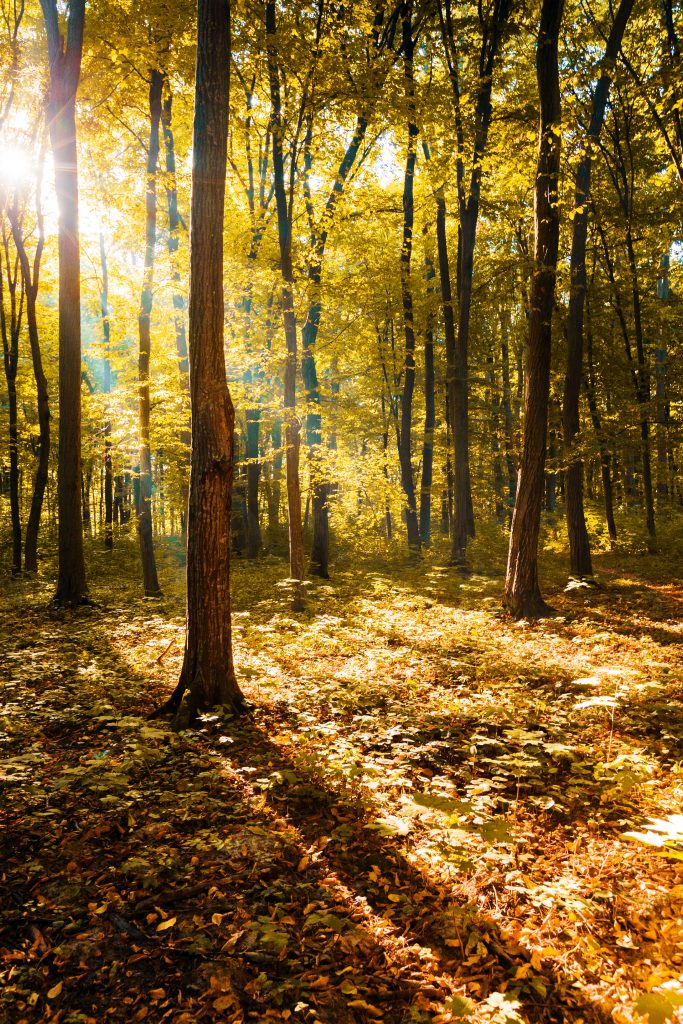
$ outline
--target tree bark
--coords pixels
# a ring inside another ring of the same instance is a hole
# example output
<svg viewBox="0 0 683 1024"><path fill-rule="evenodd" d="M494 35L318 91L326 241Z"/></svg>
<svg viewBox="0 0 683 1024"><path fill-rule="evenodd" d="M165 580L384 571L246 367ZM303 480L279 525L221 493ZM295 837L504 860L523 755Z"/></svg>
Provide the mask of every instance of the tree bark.
<svg viewBox="0 0 683 1024"><path fill-rule="evenodd" d="M68 10L66 40L60 33L57 0L40 0L47 35L50 78L46 106L55 170L55 187L58 209L59 291L59 433L58 456L58 542L59 564L57 589L55 599L58 604L72 606L88 600L83 547L80 485L81 475L81 390L80 266L78 207L78 183L75 108L75 101L80 75L85 9L85 0L71 0Z"/></svg>
<svg viewBox="0 0 683 1024"><path fill-rule="evenodd" d="M245 701L235 678L232 653L230 591L230 506L233 470L234 413L226 379L224 345L223 254L224 201L226 172L230 52L229 0L198 0L198 15L190 240L189 370L192 419L192 450L187 531L187 608L185 652L179 684L167 707L177 710L176 727L184 726L198 710L221 704L240 712ZM185 689L190 691L186 705L179 705Z"/></svg>
<svg viewBox="0 0 683 1024"><path fill-rule="evenodd" d="M288 205L284 174L283 135L279 67L276 34L276 6L274 0L266 0L266 23L268 68L271 99L271 122L274 181L282 281L281 306L286 344L286 357L284 383L286 470L289 522L290 577L293 581L293 610L302 610L304 606L304 551L299 470L300 424L296 412L297 327L293 298L293 271L291 250L292 240L291 209Z"/></svg>
<svg viewBox="0 0 683 1024"><path fill-rule="evenodd" d="M584 309L587 284L586 253L593 149L599 138L604 120L613 71L625 30L633 5L633 0L621 0L610 31L600 66L602 70L593 93L591 116L581 158L576 172L573 229L570 268L571 287L567 320L567 367L564 390L562 418L564 442L568 461L565 483L566 497L566 514L570 552L570 575L578 580L593 575L590 545L585 519L583 500L583 462L575 450L580 428L579 398L583 371Z"/></svg>
<svg viewBox="0 0 683 1024"><path fill-rule="evenodd" d="M540 105L539 144L534 202L535 243L529 314L529 340L526 371L524 432L516 499L511 528L504 600L504 606L517 618L543 616L550 610L542 598L538 578L538 541L543 490L547 432L552 324L559 239L558 185L561 150L561 102L558 61L558 39L564 0L543 0L536 53L536 66Z"/></svg>
<svg viewBox="0 0 683 1024"><path fill-rule="evenodd" d="M34 377L36 385L39 431L39 455L34 478L31 505L26 530L24 552L24 573L37 573L37 547L42 506L48 477L50 446L50 414L47 382L43 368L39 336L36 305L39 286L40 267L44 245L44 223L40 195L42 179L42 161L36 192L36 203L38 236L33 261L29 260L22 231L22 223L18 209L17 200L7 209L15 246L20 263L26 299L26 314Z"/></svg>
<svg viewBox="0 0 683 1024"><path fill-rule="evenodd" d="M419 520L421 543L428 547L431 540L431 496L433 480L434 435L436 422L434 341L434 324L435 318L432 303L432 298L434 287L435 271L432 257L428 254L425 260L425 270L428 307L424 339L424 350L425 376L424 380L425 398L425 416L420 495L420 507Z"/></svg>
<svg viewBox="0 0 683 1024"><path fill-rule="evenodd" d="M153 280L156 237L157 197L156 193L157 171L160 144L159 133L164 75L154 68L150 73L149 103L150 117L150 131L147 157L145 253L140 312L138 317L139 337L138 389L139 401L139 482L138 527L145 596L160 596L161 590L158 579L154 548L152 512L152 490L153 486L150 441L150 392L151 316L153 301Z"/></svg>
<svg viewBox="0 0 683 1024"><path fill-rule="evenodd" d="M17 400L16 380L18 367L19 341L22 324L25 289L24 277L19 275L18 262L10 255L8 234L3 223L2 238L2 252L0 256L0 331L2 338L4 366L8 395L9 475L12 540L12 575L18 577L22 570L22 541L20 508ZM6 279L9 303L9 323L5 308L5 279ZM17 284L21 282L17 297Z"/></svg>
<svg viewBox="0 0 683 1024"><path fill-rule="evenodd" d="M419 553L421 546L412 461L412 416L415 381L415 338L411 272L412 242L414 215L414 181L417 153L418 128L414 120L415 112L413 65L414 45L412 19L412 0L404 0L401 9L405 92L408 108L408 138L403 193L403 238L400 263L401 273L401 287L405 340L405 356L403 372L403 386L400 405L400 427L398 447L401 481L406 500L405 510L408 546L411 552Z"/></svg>
<svg viewBox="0 0 683 1024"><path fill-rule="evenodd" d="M104 349L104 375L103 388L107 404L105 415L104 434L104 496L105 516L104 543L105 549L111 551L113 547L113 476L111 446L111 415L109 406L112 383L110 340L110 326L108 300L108 272L104 236L100 231L100 256L102 277L101 281L100 300Z"/></svg>

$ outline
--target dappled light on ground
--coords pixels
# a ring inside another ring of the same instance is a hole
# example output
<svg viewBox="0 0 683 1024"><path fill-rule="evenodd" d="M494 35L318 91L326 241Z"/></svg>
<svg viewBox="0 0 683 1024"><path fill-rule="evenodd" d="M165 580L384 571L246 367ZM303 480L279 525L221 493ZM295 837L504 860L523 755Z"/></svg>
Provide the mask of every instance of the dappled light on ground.
<svg viewBox="0 0 683 1024"><path fill-rule="evenodd" d="M552 597L556 617L533 624L508 620L499 613L500 578L459 575L440 565L345 570L310 591L308 611L294 616L277 584L282 565L238 566L235 579L236 668L254 711L239 721L216 712L182 735L147 717L174 685L182 655L182 597L168 580L164 602L140 601L133 588L110 594L104 581L92 589L100 606L75 613L47 611L47 588L19 582L4 600L0 773L5 821L0 942L4 957L0 1010L13 1021L240 1021L403 1022L636 1020L636 1008L675 1007L683 961L683 851L679 814L683 795L683 680L677 593L605 562L608 588Z"/></svg>

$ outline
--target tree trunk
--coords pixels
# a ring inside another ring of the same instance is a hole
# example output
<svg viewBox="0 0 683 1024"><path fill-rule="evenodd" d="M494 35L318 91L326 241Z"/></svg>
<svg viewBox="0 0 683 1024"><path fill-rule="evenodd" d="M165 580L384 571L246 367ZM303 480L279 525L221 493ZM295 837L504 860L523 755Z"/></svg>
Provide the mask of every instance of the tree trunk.
<svg viewBox="0 0 683 1024"><path fill-rule="evenodd" d="M586 296L587 329L586 333L587 347L587 375L584 380L590 415L599 445L601 472L606 519L611 547L617 540L617 530L614 516L611 456L606 446L597 404L593 355L593 343L588 296Z"/></svg>
<svg viewBox="0 0 683 1024"><path fill-rule="evenodd" d="M412 292L410 279L414 214L414 180L416 163L418 129L413 119L415 102L414 96L413 61L414 40L412 34L412 0L405 0L401 8L403 44L405 90L409 113L408 130L408 141L403 190L403 239L400 264L401 268L401 286L405 339L405 353L398 448L402 487L406 498L405 510L408 546L412 552L418 553L421 547L412 462L412 414L415 379L415 336Z"/></svg>
<svg viewBox="0 0 683 1024"><path fill-rule="evenodd" d="M558 185L561 149L561 103L558 62L558 39L564 0L543 0L536 55L536 65L540 104L539 145L535 190L534 219L535 227L534 270L531 287L529 315L529 340L526 371L524 432L516 499L511 528L504 605L517 618L547 614L549 610L541 595L538 578L538 545L546 449L553 308L559 239Z"/></svg>
<svg viewBox="0 0 683 1024"><path fill-rule="evenodd" d="M150 376L149 372L151 351L151 315L153 300L153 279L156 236L156 213L157 209L156 188L162 92L164 77L158 70L152 69L150 73L149 105L150 115L150 130L147 163L145 253L140 313L138 318L139 334L139 475L138 532L139 536L145 596L159 596L161 592L157 574L153 535L152 508L152 472L150 442Z"/></svg>
<svg viewBox="0 0 683 1024"><path fill-rule="evenodd" d="M57 0L40 0L47 34L50 80L46 106L55 170L55 187L58 209L59 291L59 434L58 457L58 542L59 564L56 602L63 605L77 605L88 599L84 562L80 489L81 467L81 345L80 304L80 262L78 216L78 186L75 103L80 74L85 7L85 0L71 0L68 9L66 41L60 33Z"/></svg>
<svg viewBox="0 0 683 1024"><path fill-rule="evenodd" d="M164 138L168 221L167 249L171 267L172 297L176 351L181 389L189 398L189 368L186 331L186 303L182 288L182 276L178 262L179 233L182 223L178 207L176 176L175 144L172 123L172 96L170 93L163 101L161 111L161 124ZM178 437L185 452L188 471L190 460L191 434L189 424L181 427Z"/></svg>
<svg viewBox="0 0 683 1024"><path fill-rule="evenodd" d="M434 322L435 318L432 306L432 297L434 286L435 271L432 258L428 255L425 261L425 270L427 289L427 298L429 305L425 330L424 356L425 362L425 417L420 496L420 515L419 520L421 543L428 547L431 540L431 497L433 478L434 435L436 422L434 344Z"/></svg>
<svg viewBox="0 0 683 1024"><path fill-rule="evenodd" d="M187 608L185 652L179 684L167 707L178 710L175 726L182 727L201 709L223 704L239 712L245 701L235 679L232 656L229 553L230 543L230 506L233 470L234 413L226 379L224 345L223 254L224 199L227 156L227 135L230 49L229 0L198 0L198 30L193 148L190 254L189 348L192 425L192 451L187 531ZM184 690L189 689L187 707L179 706Z"/></svg>
<svg viewBox="0 0 683 1024"><path fill-rule="evenodd" d="M302 610L304 606L304 551L299 470L300 423L296 415L297 330L293 299L293 272L291 251L292 233L291 217L292 211L288 206L284 175L283 138L279 67L276 34L276 8L274 0L266 0L266 26L269 80L271 97L271 113L273 172L277 217L282 281L281 306L286 344L286 357L284 383L286 470L289 522L290 577L293 581L293 610Z"/></svg>
<svg viewBox="0 0 683 1024"><path fill-rule="evenodd" d="M566 473L566 512L570 552L570 574L575 578L591 577L593 573L589 540L585 520L583 501L583 464L575 449L580 429L579 400L583 369L584 310L587 283L586 252L592 164L592 151L599 138L604 120L614 66L633 5L633 0L621 0L610 31L601 65L602 71L593 94L591 117L582 155L576 172L573 229L570 268L571 287L567 320L567 366L563 403L563 433L568 462Z"/></svg>
<svg viewBox="0 0 683 1024"><path fill-rule="evenodd" d="M111 551L113 547L113 476L111 446L111 417L109 405L112 385L111 366L109 309L108 304L108 272L104 236L100 231L100 254L102 277L100 299L104 348L104 376L103 387L107 403L105 415L104 434L104 495L105 517L104 542L105 549Z"/></svg>

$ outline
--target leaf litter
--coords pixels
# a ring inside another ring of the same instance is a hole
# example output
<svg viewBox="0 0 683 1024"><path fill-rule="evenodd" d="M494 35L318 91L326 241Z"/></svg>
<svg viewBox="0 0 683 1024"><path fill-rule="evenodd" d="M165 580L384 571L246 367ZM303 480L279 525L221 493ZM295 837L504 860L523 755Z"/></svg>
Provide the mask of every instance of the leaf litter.
<svg viewBox="0 0 683 1024"><path fill-rule="evenodd" d="M277 584L282 566L271 562L235 568L235 664L254 711L238 721L218 709L182 735L147 717L174 685L182 653L182 594L169 575L163 602L142 602L134 576L121 582L114 607L105 573L93 580L98 607L73 613L47 610L48 585L16 583L3 594L0 687L0 811L3 821L0 878L0 1021L98 1024L102 1021L318 1021L322 1022L617 1021L677 1019L683 999L682 653L676 591L620 568L607 589L553 594L558 617L532 624L510 622L497 613L497 582L480 576L463 583L442 566L342 568L330 584L310 588L308 611L294 616Z"/></svg>

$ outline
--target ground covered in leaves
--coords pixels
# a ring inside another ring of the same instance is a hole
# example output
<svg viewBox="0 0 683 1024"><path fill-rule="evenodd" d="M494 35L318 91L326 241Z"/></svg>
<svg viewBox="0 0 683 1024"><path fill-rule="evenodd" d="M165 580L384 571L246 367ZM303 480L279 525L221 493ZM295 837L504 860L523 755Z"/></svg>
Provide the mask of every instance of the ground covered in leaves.
<svg viewBox="0 0 683 1024"><path fill-rule="evenodd" d="M254 712L238 720L216 713L182 735L147 717L174 685L180 665L183 631L182 574L170 548L163 553L164 600L141 600L132 547L124 541L109 564L103 551L90 556L93 607L69 613L49 609L50 580L5 583L0 610L0 1020L9 1024L129 1022L372 1022L586 1022L676 1019L683 996L683 663L682 590L665 559L598 559L602 589L562 592L559 566L546 568L556 617L531 624L500 615L501 576L460 575L434 559L412 565L341 566L329 583L312 585L306 613L291 613L280 560L234 567L236 669Z"/></svg>

